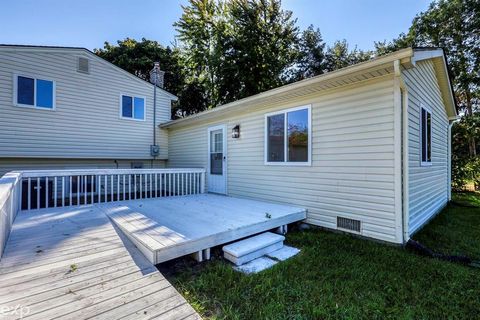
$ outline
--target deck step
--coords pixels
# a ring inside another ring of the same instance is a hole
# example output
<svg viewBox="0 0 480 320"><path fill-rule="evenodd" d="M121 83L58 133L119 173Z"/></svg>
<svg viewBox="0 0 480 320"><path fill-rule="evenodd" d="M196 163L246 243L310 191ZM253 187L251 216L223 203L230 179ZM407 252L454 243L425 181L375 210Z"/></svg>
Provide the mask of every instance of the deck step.
<svg viewBox="0 0 480 320"><path fill-rule="evenodd" d="M266 232L234 243L227 245L223 247L224 257L236 265L241 265L250 261L277 250L283 247L284 236L276 234L270 232Z"/></svg>

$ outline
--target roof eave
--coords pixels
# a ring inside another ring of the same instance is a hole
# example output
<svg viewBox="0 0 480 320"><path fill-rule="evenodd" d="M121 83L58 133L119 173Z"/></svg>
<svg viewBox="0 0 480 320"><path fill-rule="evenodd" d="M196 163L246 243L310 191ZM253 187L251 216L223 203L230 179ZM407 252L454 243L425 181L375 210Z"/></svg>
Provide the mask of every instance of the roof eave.
<svg viewBox="0 0 480 320"><path fill-rule="evenodd" d="M314 77L303 80L264 92L245 98L208 110L180 119L170 121L159 125L162 128L168 128L177 127L191 123L201 119L205 120L216 115L219 112L228 109L235 109L236 106L247 103L254 103L259 100L265 98L281 93L308 85L318 83L347 75L353 73L368 70L380 65L391 63L396 60L409 61L413 54L413 48L406 48L387 55L383 56L364 62L360 63L327 73Z"/></svg>
<svg viewBox="0 0 480 320"><path fill-rule="evenodd" d="M52 51L59 52L66 52L77 51L86 53L98 60L104 63L108 64L113 68L125 74L131 78L141 82L148 85L153 86L153 84L134 75L127 71L104 59L100 57L93 52L86 48L82 47L74 47L52 46L44 46L22 45L0 44L0 50L24 50L40 52L48 52ZM178 101L178 97L162 88L157 86L158 89L172 101Z"/></svg>

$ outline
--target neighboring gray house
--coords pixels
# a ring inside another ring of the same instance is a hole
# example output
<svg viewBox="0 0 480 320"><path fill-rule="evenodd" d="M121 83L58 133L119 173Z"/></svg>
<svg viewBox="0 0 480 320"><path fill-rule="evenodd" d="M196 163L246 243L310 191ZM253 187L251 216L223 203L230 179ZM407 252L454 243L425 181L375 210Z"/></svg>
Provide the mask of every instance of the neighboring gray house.
<svg viewBox="0 0 480 320"><path fill-rule="evenodd" d="M265 92L179 120L170 121L170 102L176 97L160 89L155 130L161 154L154 160L150 155L153 125L153 86L104 61L85 49L2 46L0 54L0 173L12 170L51 168L100 168L131 167L132 163L141 162L145 167L194 168L207 168L206 187L209 192L290 204L308 209L306 222L323 227L345 231L389 242L401 244L444 207L450 197L450 125L457 115L443 50L439 49L406 49L362 63ZM88 59L88 72L84 71L85 59Z"/></svg>
<svg viewBox="0 0 480 320"><path fill-rule="evenodd" d="M157 105L156 124L153 123L153 85L102 59L87 49L77 48L1 45L0 53L0 176L11 170L81 168L99 168L164 167L168 154L168 139L166 131L158 128L156 125L170 120L171 101L178 98L162 89L157 89ZM156 132L156 143L161 148L157 157L151 157L150 147L153 143L153 132Z"/></svg>

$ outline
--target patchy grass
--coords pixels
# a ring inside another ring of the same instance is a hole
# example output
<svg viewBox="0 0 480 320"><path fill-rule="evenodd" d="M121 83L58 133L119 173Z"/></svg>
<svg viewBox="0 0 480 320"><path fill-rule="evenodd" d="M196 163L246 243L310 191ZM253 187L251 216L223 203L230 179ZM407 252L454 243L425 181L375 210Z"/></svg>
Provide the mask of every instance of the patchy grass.
<svg viewBox="0 0 480 320"><path fill-rule="evenodd" d="M477 319L480 308L480 270L452 263L415 255L402 248L321 230L309 230L304 232L294 231L287 236L287 243L303 250L299 255L259 274L247 276L234 271L228 263L217 256L213 261L198 265L178 261L174 272L166 275L174 285L205 318L214 319L447 319ZM414 238L436 249L447 253L464 254L480 257L479 239L480 209L451 205ZM456 195L455 200L471 206L480 204L480 196L472 194Z"/></svg>
<svg viewBox="0 0 480 320"><path fill-rule="evenodd" d="M463 255L480 260L480 193L467 192L469 193L457 193L453 195L452 203L440 214L418 233L413 238L436 251L446 253L453 255Z"/></svg>

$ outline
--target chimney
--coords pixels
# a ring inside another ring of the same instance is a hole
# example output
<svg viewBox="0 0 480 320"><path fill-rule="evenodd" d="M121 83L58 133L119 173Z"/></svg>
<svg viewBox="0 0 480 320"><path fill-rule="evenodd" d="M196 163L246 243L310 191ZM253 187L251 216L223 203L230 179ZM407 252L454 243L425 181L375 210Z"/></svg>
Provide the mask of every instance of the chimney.
<svg viewBox="0 0 480 320"><path fill-rule="evenodd" d="M159 62L155 62L154 64L154 68L150 71L150 81L152 84L156 84L158 87L163 88L164 88L164 77L165 71L160 70L160 66Z"/></svg>

